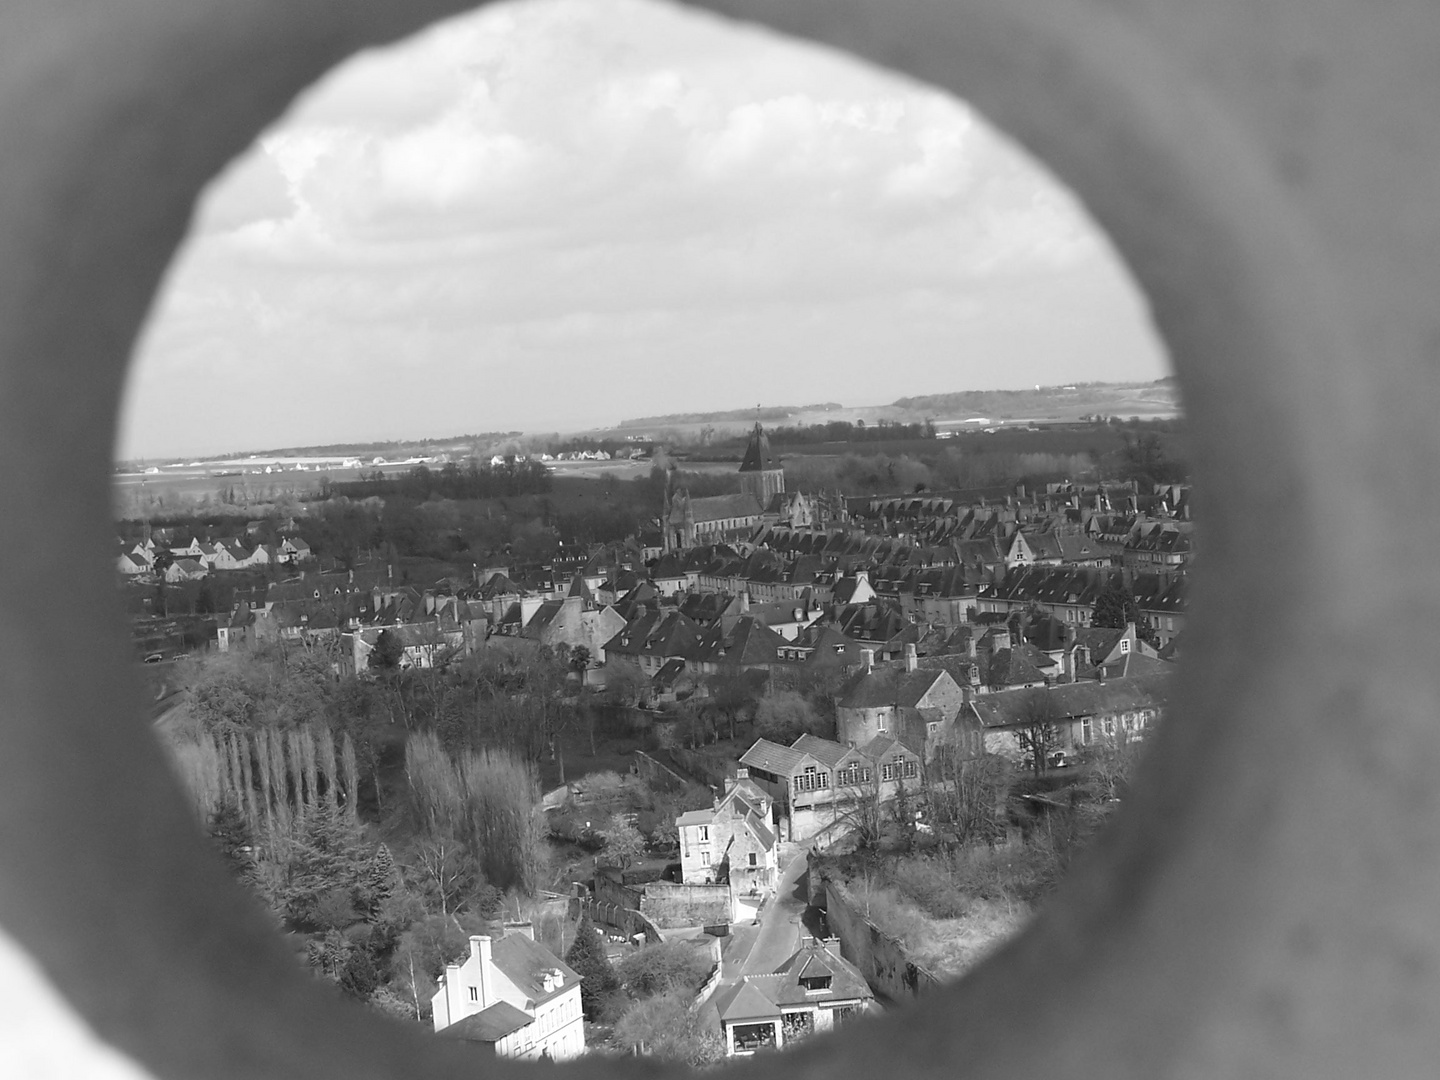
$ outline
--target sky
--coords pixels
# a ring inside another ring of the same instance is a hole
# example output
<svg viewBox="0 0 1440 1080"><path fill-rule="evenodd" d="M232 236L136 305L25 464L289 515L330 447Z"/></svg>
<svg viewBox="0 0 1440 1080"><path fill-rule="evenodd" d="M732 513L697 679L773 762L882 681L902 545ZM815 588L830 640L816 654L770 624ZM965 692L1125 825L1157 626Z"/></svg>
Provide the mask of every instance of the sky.
<svg viewBox="0 0 1440 1080"><path fill-rule="evenodd" d="M1141 295L1104 237L1071 194L960 101L835 53L648 0L527 0L455 18L396 46L363 54L335 69L210 185L138 346L122 417L119 457L161 457L362 440L434 437L502 430L572 431L660 413L808 403L883 404L905 395L1096 380L1157 379L1170 371Z"/></svg>

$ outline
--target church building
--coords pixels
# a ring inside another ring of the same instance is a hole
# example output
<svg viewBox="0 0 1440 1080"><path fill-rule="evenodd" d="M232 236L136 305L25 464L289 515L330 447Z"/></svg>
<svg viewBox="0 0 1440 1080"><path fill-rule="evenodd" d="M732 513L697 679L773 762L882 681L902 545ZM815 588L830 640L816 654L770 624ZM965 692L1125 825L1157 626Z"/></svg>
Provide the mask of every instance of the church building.
<svg viewBox="0 0 1440 1080"><path fill-rule="evenodd" d="M761 508L770 507L773 498L785 491L785 480L783 468L778 460L772 455L769 440L758 420L754 428L739 471L742 492L753 495Z"/></svg>

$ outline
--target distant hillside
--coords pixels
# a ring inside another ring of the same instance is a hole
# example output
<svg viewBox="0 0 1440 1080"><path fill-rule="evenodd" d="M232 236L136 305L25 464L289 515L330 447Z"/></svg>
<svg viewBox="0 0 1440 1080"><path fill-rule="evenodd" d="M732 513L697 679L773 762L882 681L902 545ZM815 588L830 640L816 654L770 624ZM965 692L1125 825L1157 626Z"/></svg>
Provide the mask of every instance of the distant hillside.
<svg viewBox="0 0 1440 1080"><path fill-rule="evenodd" d="M628 419L615 426L622 428L653 426L658 427L685 424L750 422L757 420L771 422L784 421L800 413L837 411L844 408L835 402L802 406L783 406L743 409L704 413L683 413Z"/></svg>
<svg viewBox="0 0 1440 1080"><path fill-rule="evenodd" d="M721 429L719 434L733 433L758 419L770 425L807 426L834 420L917 423L928 419L942 425L979 417L996 420L1074 420L1087 415L1152 417L1180 412L1178 386L1171 377L1152 382L1136 383L1082 383L1014 390L967 391L900 398L889 405L843 406L835 403L705 412L684 413L627 420L616 426L620 430L663 429L696 429L707 424Z"/></svg>
<svg viewBox="0 0 1440 1080"><path fill-rule="evenodd" d="M1143 415L1160 411L1176 411L1179 407L1178 387L1172 377L1147 383L1083 383L1019 390L969 391L902 398L894 402L894 407L916 415L940 419L961 419L977 416L996 418L1022 417L1049 418L1069 418L1089 414L1120 415Z"/></svg>

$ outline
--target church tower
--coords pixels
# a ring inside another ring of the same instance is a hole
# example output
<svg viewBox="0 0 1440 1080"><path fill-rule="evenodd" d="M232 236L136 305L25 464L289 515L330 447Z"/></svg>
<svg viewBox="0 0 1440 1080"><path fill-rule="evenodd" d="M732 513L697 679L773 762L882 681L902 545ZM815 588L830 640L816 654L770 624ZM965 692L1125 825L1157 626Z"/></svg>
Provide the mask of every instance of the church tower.
<svg viewBox="0 0 1440 1080"><path fill-rule="evenodd" d="M768 438L758 420L751 434L746 452L739 469L742 492L753 494L759 503L762 510L768 507L774 495L785 492L784 472L779 461L772 455Z"/></svg>

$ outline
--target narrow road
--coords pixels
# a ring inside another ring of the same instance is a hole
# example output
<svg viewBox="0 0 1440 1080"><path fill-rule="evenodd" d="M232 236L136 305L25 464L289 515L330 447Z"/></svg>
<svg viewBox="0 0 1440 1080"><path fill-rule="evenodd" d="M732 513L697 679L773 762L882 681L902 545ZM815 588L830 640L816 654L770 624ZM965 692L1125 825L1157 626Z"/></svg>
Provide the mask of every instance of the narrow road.
<svg viewBox="0 0 1440 1080"><path fill-rule="evenodd" d="M771 974L798 949L802 930L801 918L808 905L800 880L806 869L806 856L803 847L783 868L775 895L762 910L759 931L748 953L740 963L737 975Z"/></svg>

